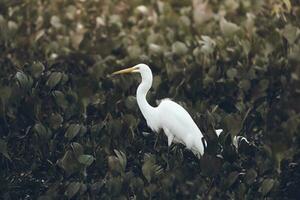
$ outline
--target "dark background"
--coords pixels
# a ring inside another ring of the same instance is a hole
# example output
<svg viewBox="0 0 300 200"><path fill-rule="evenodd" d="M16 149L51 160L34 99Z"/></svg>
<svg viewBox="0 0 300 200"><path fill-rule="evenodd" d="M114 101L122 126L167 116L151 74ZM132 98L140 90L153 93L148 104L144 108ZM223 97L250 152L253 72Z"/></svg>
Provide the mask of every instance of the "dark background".
<svg viewBox="0 0 300 200"><path fill-rule="evenodd" d="M48 0L0 0L0 195L0 199L226 199L299 199L300 177L299 125L300 31L300 5L298 0L269 0L265 1L247 0L212 0L207 3L200 0L149 1L135 0L80 0ZM150 66L154 74L153 88L148 95L149 103L157 106L157 100L168 97L183 105L190 113L204 134L209 144L204 157L199 160L182 145L173 145L168 149L165 134L155 134L150 131L136 104L135 92L140 79L139 75L108 76L114 71L143 62ZM233 138L238 135L246 137L250 143L240 141L237 149L233 144ZM217 138L213 131L214 128L223 128L224 132Z"/></svg>

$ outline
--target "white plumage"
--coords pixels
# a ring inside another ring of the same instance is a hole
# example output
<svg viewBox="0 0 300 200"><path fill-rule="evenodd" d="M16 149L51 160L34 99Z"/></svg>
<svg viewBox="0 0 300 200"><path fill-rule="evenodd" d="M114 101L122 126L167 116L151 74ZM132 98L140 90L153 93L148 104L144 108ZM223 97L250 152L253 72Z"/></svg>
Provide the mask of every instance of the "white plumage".
<svg viewBox="0 0 300 200"><path fill-rule="evenodd" d="M141 73L142 81L138 87L136 95L138 105L143 115L147 122L147 124L153 131L158 132L161 128L166 135L168 139L168 145L170 146L172 142L184 144L187 148L191 150L195 155L199 157L204 154L204 145L202 141L203 139L204 143L203 135L187 111L183 107L169 99L162 100L158 107L153 107L147 102L146 97L147 93L151 87L153 79L151 69L145 64L138 64L136 66L115 72L112 74L132 73L136 72ZM222 130L216 130L218 136Z"/></svg>

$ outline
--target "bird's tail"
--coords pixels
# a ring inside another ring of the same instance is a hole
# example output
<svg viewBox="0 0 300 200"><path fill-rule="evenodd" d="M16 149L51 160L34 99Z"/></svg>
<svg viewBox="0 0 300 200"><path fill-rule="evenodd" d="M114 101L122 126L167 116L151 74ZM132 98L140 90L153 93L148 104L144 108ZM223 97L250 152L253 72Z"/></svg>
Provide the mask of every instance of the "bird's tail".
<svg viewBox="0 0 300 200"><path fill-rule="evenodd" d="M218 138L219 136L223 131L223 129L216 129L215 132L217 134Z"/></svg>

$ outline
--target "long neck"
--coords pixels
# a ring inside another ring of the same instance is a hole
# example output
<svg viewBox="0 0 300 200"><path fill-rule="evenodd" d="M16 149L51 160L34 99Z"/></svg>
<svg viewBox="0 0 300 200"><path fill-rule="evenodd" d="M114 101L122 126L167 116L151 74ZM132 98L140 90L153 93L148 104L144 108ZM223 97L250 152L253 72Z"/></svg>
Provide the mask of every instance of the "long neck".
<svg viewBox="0 0 300 200"><path fill-rule="evenodd" d="M142 81L140 85L138 87L136 96L138 105L143 115L146 119L147 120L151 118L151 114L152 115L155 113L153 112L155 108L150 105L147 101L146 97L147 93L151 87L152 85L152 75L150 76L144 77L142 74Z"/></svg>

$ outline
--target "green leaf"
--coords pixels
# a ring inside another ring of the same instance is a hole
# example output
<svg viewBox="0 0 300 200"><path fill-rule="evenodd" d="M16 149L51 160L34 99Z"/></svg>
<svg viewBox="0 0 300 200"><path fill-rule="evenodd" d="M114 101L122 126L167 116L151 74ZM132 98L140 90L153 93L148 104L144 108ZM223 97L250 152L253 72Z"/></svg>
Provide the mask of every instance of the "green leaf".
<svg viewBox="0 0 300 200"><path fill-rule="evenodd" d="M108 128L109 133L116 135L119 135L121 132L122 128L122 124L120 120L116 119L111 121L110 122Z"/></svg>
<svg viewBox="0 0 300 200"><path fill-rule="evenodd" d="M34 130L40 138L41 139L49 139L51 135L50 134L46 127L42 124L40 123L36 123L38 124L35 124L33 128Z"/></svg>
<svg viewBox="0 0 300 200"><path fill-rule="evenodd" d="M156 44L152 43L150 43L148 49L149 47L149 53L153 55L161 55L163 52L163 48L160 46Z"/></svg>
<svg viewBox="0 0 300 200"><path fill-rule="evenodd" d="M141 48L137 45L133 45L135 46L129 46L127 50L130 58L135 59L139 57L142 53L142 52Z"/></svg>
<svg viewBox="0 0 300 200"><path fill-rule="evenodd" d="M51 89L52 89L61 81L63 74L60 72L54 72L52 73L51 73L46 83L47 86Z"/></svg>
<svg viewBox="0 0 300 200"><path fill-rule="evenodd" d="M131 110L135 110L137 106L136 99L134 96L128 96L125 101L124 103L125 103L126 108Z"/></svg>
<svg viewBox="0 0 300 200"><path fill-rule="evenodd" d="M152 173L151 175L152 171L151 170L153 163L152 163L148 161L144 163L142 167L142 171L144 176L147 180L149 182L150 182L152 178Z"/></svg>
<svg viewBox="0 0 300 200"><path fill-rule="evenodd" d="M52 92L52 94L55 99L56 104L62 108L64 110L68 107L68 103L65 96L63 92L56 90Z"/></svg>
<svg viewBox="0 0 300 200"><path fill-rule="evenodd" d="M237 69L233 68L231 68L226 71L226 75L227 75L229 79L234 79L237 75L238 72Z"/></svg>
<svg viewBox="0 0 300 200"><path fill-rule="evenodd" d="M226 179L225 183L225 187L228 188L229 188L236 182L238 178L240 173L236 171L232 172L231 172Z"/></svg>
<svg viewBox="0 0 300 200"><path fill-rule="evenodd" d="M117 156L109 156L108 159L108 165L110 170L116 172L120 173L120 174L124 175L127 163L127 159L125 153L122 152L115 149L114 151L116 155Z"/></svg>
<svg viewBox="0 0 300 200"><path fill-rule="evenodd" d="M74 142L72 144L71 142L71 147L76 158L77 158L84 153L84 151L83 147L80 143Z"/></svg>
<svg viewBox="0 0 300 200"><path fill-rule="evenodd" d="M239 26L233 23L228 21L224 18L223 17L220 21L220 28L222 32L225 36L233 36L233 34L235 34L240 28Z"/></svg>
<svg viewBox="0 0 300 200"><path fill-rule="evenodd" d="M49 123L51 128L55 129L55 130L59 128L63 122L63 117L59 114L52 114L50 117Z"/></svg>
<svg viewBox="0 0 300 200"><path fill-rule="evenodd" d="M251 82L249 80L245 79L241 80L239 83L239 87L245 92L247 92L251 87Z"/></svg>
<svg viewBox="0 0 300 200"><path fill-rule="evenodd" d="M54 27L58 29L58 28L62 27L62 25L59 17L57 16L52 16L50 20L50 24Z"/></svg>
<svg viewBox="0 0 300 200"><path fill-rule="evenodd" d="M242 47L243 51L245 55L245 56L249 56L248 55L251 49L251 43L247 40L242 40L240 43Z"/></svg>
<svg viewBox="0 0 300 200"><path fill-rule="evenodd" d="M175 55L182 56L186 54L187 54L188 50L187 45L186 47L185 43L178 41L176 41L172 46L172 51Z"/></svg>
<svg viewBox="0 0 300 200"><path fill-rule="evenodd" d="M121 167L123 171L125 171L127 163L127 159L125 153L124 153L121 151L119 151L115 149L114 151L116 155Z"/></svg>
<svg viewBox="0 0 300 200"><path fill-rule="evenodd" d="M69 175L73 174L75 172L80 170L80 164L77 160L74 154L71 150L68 150L64 155L58 162L58 165Z"/></svg>
<svg viewBox="0 0 300 200"><path fill-rule="evenodd" d="M33 81L31 77L22 72L17 72L15 76L18 82L20 88L26 89L26 90L30 88L31 88L31 87L33 83Z"/></svg>
<svg viewBox="0 0 300 200"><path fill-rule="evenodd" d="M101 130L104 126L104 124L100 122L101 123L94 124L91 128L91 134L96 137L98 134L99 136L99 134Z"/></svg>
<svg viewBox="0 0 300 200"><path fill-rule="evenodd" d="M76 15L77 8L73 5L69 5L66 9L66 17L71 20L75 20L74 19Z"/></svg>
<svg viewBox="0 0 300 200"><path fill-rule="evenodd" d="M232 136L236 136L240 130L242 126L241 116L237 114L229 114L231 115L226 115L224 119L224 121L227 127L230 132L230 133Z"/></svg>
<svg viewBox="0 0 300 200"><path fill-rule="evenodd" d="M67 74L63 73L62 72L62 77L60 83L60 84L64 84L69 80L69 76Z"/></svg>
<svg viewBox="0 0 300 200"><path fill-rule="evenodd" d="M67 199L72 199L78 192L82 184L83 183L77 182L71 182L68 186L65 192L65 195L69 198Z"/></svg>
<svg viewBox="0 0 300 200"><path fill-rule="evenodd" d="M263 79L259 81L259 89L260 91L264 91L268 89L269 85L269 80L265 79Z"/></svg>
<svg viewBox="0 0 300 200"><path fill-rule="evenodd" d="M82 127L78 124L71 124L68 128L66 132L65 133L65 137L68 138L69 141L73 139L75 137L76 137L79 132L81 128Z"/></svg>
<svg viewBox="0 0 300 200"><path fill-rule="evenodd" d="M91 155L86 155L86 154L84 155L80 155L78 158L79 163L86 165L84 166L89 166L94 162L95 158Z"/></svg>
<svg viewBox="0 0 300 200"><path fill-rule="evenodd" d="M8 153L7 149L7 145L6 141L2 140L1 138L0 141L0 153L8 159L11 160L11 159Z"/></svg>
<svg viewBox="0 0 300 200"><path fill-rule="evenodd" d="M260 192L264 195L262 196L265 196L270 192L274 185L274 181L275 182L272 178L268 178L266 179L262 182L261 188L260 186L259 191Z"/></svg>
<svg viewBox="0 0 300 200"><path fill-rule="evenodd" d="M298 37L300 33L300 30L296 27L290 24L287 24L282 31L282 35L287 39L289 44L294 44L294 43Z"/></svg>
<svg viewBox="0 0 300 200"><path fill-rule="evenodd" d="M123 116L124 121L127 125L128 124L129 127L136 128L138 123L138 122L135 116L130 114L127 114Z"/></svg>
<svg viewBox="0 0 300 200"><path fill-rule="evenodd" d="M160 85L162 81L160 76L158 75L157 75L153 77L153 83L152 87L156 92L157 89Z"/></svg>
<svg viewBox="0 0 300 200"><path fill-rule="evenodd" d="M9 22L8 20L8 25L7 23L9 31L11 35L14 35L16 32L18 28L18 24L15 22L10 20Z"/></svg>
<svg viewBox="0 0 300 200"><path fill-rule="evenodd" d="M83 136L87 131L87 127L83 125L81 125L79 133L80 136Z"/></svg>
<svg viewBox="0 0 300 200"><path fill-rule="evenodd" d="M150 154L146 154L144 160L145 158L145 161L142 167L142 171L144 176L147 180L150 183L152 179L161 174L162 174L163 170L162 167L156 164L155 163L155 158Z"/></svg>
<svg viewBox="0 0 300 200"><path fill-rule="evenodd" d="M1 87L0 85L0 94L1 94L0 98L4 100L5 101L7 101L10 97L12 93L12 89L9 87L5 87L7 86Z"/></svg>
<svg viewBox="0 0 300 200"><path fill-rule="evenodd" d="M40 62L35 62L31 67L30 69L32 76L36 78L40 77L40 76L43 72L45 70L45 66Z"/></svg>
<svg viewBox="0 0 300 200"><path fill-rule="evenodd" d="M249 185L253 184L256 179L257 175L257 172L253 169L249 169L251 170L248 170L246 174L244 180L245 178L245 182Z"/></svg>
<svg viewBox="0 0 300 200"><path fill-rule="evenodd" d="M201 46L201 52L207 55L208 55L212 54L215 48L216 44L216 43L213 39L208 36L201 36L201 40L202 39L199 43Z"/></svg>

